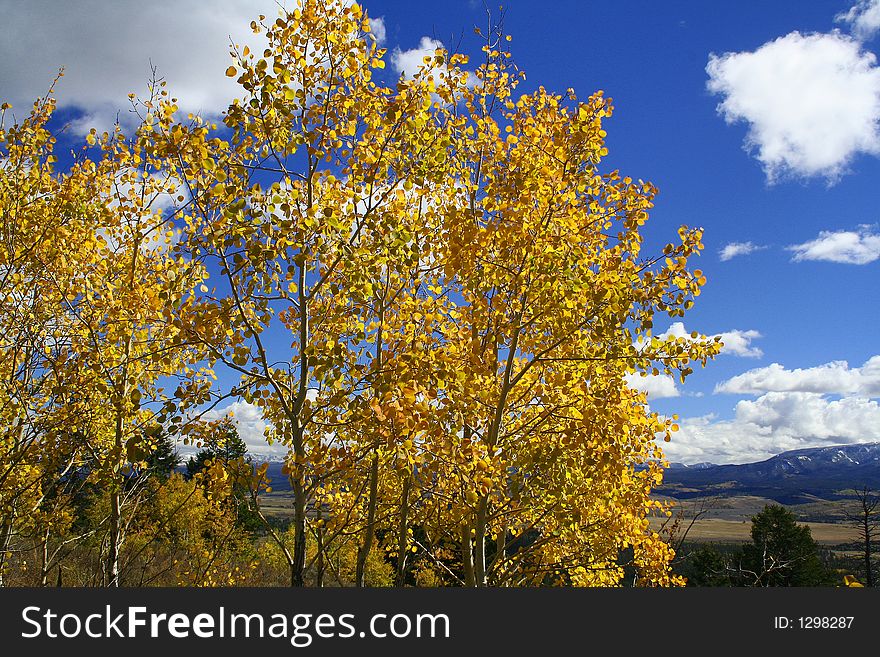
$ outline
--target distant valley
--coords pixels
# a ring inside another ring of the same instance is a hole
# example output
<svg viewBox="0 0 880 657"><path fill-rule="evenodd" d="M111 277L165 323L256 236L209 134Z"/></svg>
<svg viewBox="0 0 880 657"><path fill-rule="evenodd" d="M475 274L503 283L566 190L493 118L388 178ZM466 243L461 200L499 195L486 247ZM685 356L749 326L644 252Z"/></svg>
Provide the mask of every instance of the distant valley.
<svg viewBox="0 0 880 657"><path fill-rule="evenodd" d="M845 516L853 508L853 489L865 486L880 492L880 442L789 451L760 462L737 465L721 465L702 463L693 465L671 464L665 472L663 484L654 489L654 497L671 502L687 522L702 509L700 519L690 530L689 537L695 540L733 542L749 540L750 519L767 504L780 503L793 511L800 522L807 523L820 543L832 545L856 540L855 531ZM270 516L286 516L290 514L291 498L289 479L282 472L282 462L269 462L267 473L271 480L272 492L263 496L264 509ZM652 518L651 523L658 530L662 524L663 518Z"/></svg>

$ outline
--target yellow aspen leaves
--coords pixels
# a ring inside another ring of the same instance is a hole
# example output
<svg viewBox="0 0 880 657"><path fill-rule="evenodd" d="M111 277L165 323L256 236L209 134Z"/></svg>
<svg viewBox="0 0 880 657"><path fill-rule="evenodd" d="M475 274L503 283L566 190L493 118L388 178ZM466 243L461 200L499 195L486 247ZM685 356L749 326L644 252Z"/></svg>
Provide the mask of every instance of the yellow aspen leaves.
<svg viewBox="0 0 880 657"><path fill-rule="evenodd" d="M22 242L0 247L0 262L22 264L0 287L0 335L37 341L26 368L0 350L0 373L21 385L3 389L2 426L29 429L28 439L2 433L0 464L21 463L0 486L0 504L33 511L50 468L89 464L89 480L105 485L103 575L106 584L124 578L126 540L148 540L137 532L127 534L126 478L147 468L160 432L198 442L194 417L226 397L249 404L264 422L266 440L285 449L290 533L282 535L258 513L270 486L264 470L212 460L194 485L172 477L150 490L163 510L189 495L218 531L228 529L230 491L246 480L252 495L247 502L294 586L321 583L317 562L350 553L350 583L364 585L378 562L393 563L393 582L428 581L475 586L558 585L615 586L632 565L645 585L679 585L669 571L673 552L648 526L647 517L666 511L649 497L664 472L662 445L679 427L648 409L645 396L627 385L629 374L686 376L719 353L720 343L697 334L685 340L652 336L655 321L685 314L707 279L687 264L702 248L702 230L683 227L662 252L643 252L644 234L658 192L651 184L609 169L603 162L614 105L601 91L579 101L573 91L519 90L522 77L495 28L485 39L485 58L471 70L466 57L439 48L412 77L386 85L372 72L385 66L386 52L370 37L366 14L355 4L304 0L291 12L250 23L266 47L259 59L244 47L224 73L240 85L219 129L197 117L179 118L176 104L159 85L147 121L130 135L85 136L96 157L79 161L67 172L7 165L0 169L0 209L20 226ZM0 132L5 162L51 155L51 99L21 126ZM204 583L223 583L220 572L193 556ZM223 555L222 547L193 537L192 549ZM188 532L194 518L187 508L173 526ZM31 259L16 257L29 239L37 243ZM24 407L46 409L37 423Z"/></svg>

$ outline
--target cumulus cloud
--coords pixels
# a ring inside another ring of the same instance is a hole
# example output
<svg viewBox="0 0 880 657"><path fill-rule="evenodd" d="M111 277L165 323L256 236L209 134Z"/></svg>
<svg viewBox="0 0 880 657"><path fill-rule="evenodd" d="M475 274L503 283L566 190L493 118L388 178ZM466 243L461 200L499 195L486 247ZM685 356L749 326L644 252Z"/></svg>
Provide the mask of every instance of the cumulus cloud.
<svg viewBox="0 0 880 657"><path fill-rule="evenodd" d="M731 242L724 246L719 252L719 257L721 261L727 261L737 256L748 255L756 251L766 249L766 246L757 245L750 241L746 242Z"/></svg>
<svg viewBox="0 0 880 657"><path fill-rule="evenodd" d="M181 111L217 115L239 91L234 81L222 74L228 65L230 40L247 45L255 38L248 25L261 13L274 17L279 6L271 0L223 0L182 4L177 0L156 0L146 3L135 0L73 0L61 3L50 0L29 0L26 4L13 0L0 0L6 34L15 37L0 39L0 75L4 98L25 112L35 98L43 94L61 66L66 71L57 88L59 105L76 108L85 115L73 126L83 132L94 126L104 130L118 117L124 122L128 118L128 93L145 94L152 64L160 77L166 78L170 93L178 98Z"/></svg>
<svg viewBox="0 0 880 657"><path fill-rule="evenodd" d="M370 28L370 34L372 34L379 46L383 45L386 41L386 26L382 17L370 18L368 20Z"/></svg>
<svg viewBox="0 0 880 657"><path fill-rule="evenodd" d="M787 247L787 249L794 252L793 261L827 261L846 264L864 265L880 259L880 236L872 226L861 226L855 231L821 231L818 237L809 241Z"/></svg>
<svg viewBox="0 0 880 657"><path fill-rule="evenodd" d="M177 99L181 112L216 117L242 92L234 80L223 73L230 64L230 46L232 42L262 52L262 37L253 34L248 24L262 14L272 19L282 6L295 7L298 0L218 0L182 3L178 0L155 0L146 3L135 0L69 0L61 3L54 0L0 0L6 38L0 39L0 100L11 102L19 116L27 112L35 99L44 95L61 66L65 71L56 88L59 106L79 111L69 126L74 134L85 134L94 126L99 132L110 131L117 119L126 127L136 122L130 110L129 93L145 96L154 65L158 77L166 79L168 92ZM387 32L382 18L370 19L371 32L379 44L383 44Z"/></svg>
<svg viewBox="0 0 880 657"><path fill-rule="evenodd" d="M880 29L880 0L859 0L856 4L847 11L839 14L834 18L838 22L844 22L849 24L854 35L861 40L868 40L875 36Z"/></svg>
<svg viewBox="0 0 880 657"><path fill-rule="evenodd" d="M762 337L761 333L755 330L735 330L719 333L723 346L720 353L742 357L759 358L763 355L763 351L758 347L752 345L751 341Z"/></svg>
<svg viewBox="0 0 880 657"><path fill-rule="evenodd" d="M394 70L406 78L412 78L423 65L425 57L433 57L436 50L444 48L443 43L439 41L423 35L416 48L408 50L402 50L399 48L395 48L391 55L391 63Z"/></svg>
<svg viewBox="0 0 880 657"><path fill-rule="evenodd" d="M629 387L646 393L649 400L653 400L664 398L678 397L680 393L673 378L667 375L648 375L643 377L639 374L630 373L625 375L625 381Z"/></svg>
<svg viewBox="0 0 880 657"><path fill-rule="evenodd" d="M744 147L762 163L769 183L788 175L808 177L822 176L832 183L843 174L854 157L859 154L880 155L880 74L875 55L861 49L861 42L834 30L830 33L804 34L793 32L763 45L753 52L732 52L721 55L710 55L706 70L709 76L708 90L723 97L716 110L730 124L744 122L749 125Z"/></svg>
<svg viewBox="0 0 880 657"><path fill-rule="evenodd" d="M808 368L787 369L777 363L747 371L717 385L715 391L719 393L740 394L761 394L769 392L789 392L846 395L857 395L867 397L880 397L880 356L874 356L860 367L850 368L846 361L835 361Z"/></svg>
<svg viewBox="0 0 880 657"><path fill-rule="evenodd" d="M736 404L736 421L768 427L774 431L784 430L804 439L824 440L844 438L848 442L865 441L865 436L880 437L880 408L876 401L856 396L845 397L838 400L830 400L820 394L800 392L773 392L762 395L754 400L742 400Z"/></svg>
<svg viewBox="0 0 880 657"><path fill-rule="evenodd" d="M759 358L764 354L759 347L752 345L752 341L762 337L761 333L755 330L743 330L735 329L717 334L724 345L720 353L741 357ZM691 333L687 330L682 322L674 322L665 332L658 335L661 340L669 337L691 339ZM707 336L711 338L716 336Z"/></svg>
<svg viewBox="0 0 880 657"><path fill-rule="evenodd" d="M670 460L691 463L706 461L718 463L741 463L764 459L787 450L876 441L880 440L880 356L875 355L860 367L851 368L842 360L808 368L789 370L778 364L750 370L718 385L715 392L748 395L754 395L754 399L740 399L735 406L733 419L721 420L714 415L684 419L679 422L680 430L663 449Z"/></svg>
<svg viewBox="0 0 880 657"><path fill-rule="evenodd" d="M213 409L204 415L204 420L213 421L228 416L232 417L240 436L246 444L250 454L257 457L274 458L284 457L287 453L287 449L279 444L269 445L266 440L265 433L268 424L264 418L260 409L255 405L239 400L222 409Z"/></svg>
<svg viewBox="0 0 880 657"><path fill-rule="evenodd" d="M880 441L880 405L875 401L864 397L852 396L833 401L820 394L804 392L769 392L753 400L742 400L736 405L734 418L730 420L719 420L712 415L679 421L680 431L674 434L670 443L664 443L663 448L668 460L691 463L707 461L717 463L742 463L765 459L784 451L833 445Z"/></svg>
<svg viewBox="0 0 880 657"><path fill-rule="evenodd" d="M394 49L390 58L392 68L406 79L412 79L421 67L426 65L424 58L434 56L437 49L445 49L444 44L440 41L423 35L416 48L408 50ZM429 66L429 73L437 76L448 73L448 66L443 64ZM468 72L466 83L472 89L478 82L477 78L472 72ZM435 95L435 101L439 98Z"/></svg>

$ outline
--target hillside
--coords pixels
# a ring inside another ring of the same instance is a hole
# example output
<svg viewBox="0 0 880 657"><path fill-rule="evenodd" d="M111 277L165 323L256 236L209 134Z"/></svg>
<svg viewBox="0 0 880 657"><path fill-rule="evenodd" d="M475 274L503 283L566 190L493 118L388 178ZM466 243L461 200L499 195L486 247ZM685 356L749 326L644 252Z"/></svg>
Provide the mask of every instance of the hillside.
<svg viewBox="0 0 880 657"><path fill-rule="evenodd" d="M847 497L846 490L866 486L880 490L880 443L866 443L789 451L760 462L738 465L716 465L703 463L693 466L674 464L666 471L663 485L656 490L659 494L680 499L711 496L755 496L770 499L783 504L803 504L819 498L832 500Z"/></svg>

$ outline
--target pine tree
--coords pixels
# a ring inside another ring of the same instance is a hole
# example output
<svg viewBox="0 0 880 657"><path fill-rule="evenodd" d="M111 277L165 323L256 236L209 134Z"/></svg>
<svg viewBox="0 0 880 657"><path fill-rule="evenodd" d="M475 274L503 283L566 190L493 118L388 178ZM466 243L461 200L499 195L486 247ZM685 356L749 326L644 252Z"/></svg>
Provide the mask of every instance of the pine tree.
<svg viewBox="0 0 880 657"><path fill-rule="evenodd" d="M767 505L761 512L752 518L752 543L744 546L740 570L745 585L760 586L819 586L832 584L830 573L821 560L819 546L812 537L809 526L797 524L794 514L781 505Z"/></svg>

